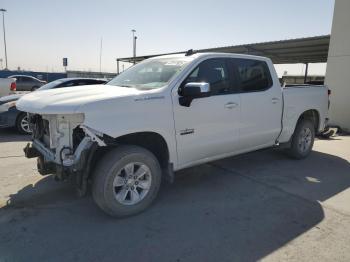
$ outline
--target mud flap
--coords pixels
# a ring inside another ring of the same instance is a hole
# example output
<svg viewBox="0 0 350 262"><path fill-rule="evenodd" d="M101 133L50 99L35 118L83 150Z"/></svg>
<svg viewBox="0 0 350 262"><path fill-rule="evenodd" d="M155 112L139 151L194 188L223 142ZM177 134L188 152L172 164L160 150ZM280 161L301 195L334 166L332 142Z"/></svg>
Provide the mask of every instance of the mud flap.
<svg viewBox="0 0 350 262"><path fill-rule="evenodd" d="M174 177L173 164L171 163L169 163L166 168L163 168L162 171L164 175L165 181L166 181L171 184L174 183L175 175Z"/></svg>

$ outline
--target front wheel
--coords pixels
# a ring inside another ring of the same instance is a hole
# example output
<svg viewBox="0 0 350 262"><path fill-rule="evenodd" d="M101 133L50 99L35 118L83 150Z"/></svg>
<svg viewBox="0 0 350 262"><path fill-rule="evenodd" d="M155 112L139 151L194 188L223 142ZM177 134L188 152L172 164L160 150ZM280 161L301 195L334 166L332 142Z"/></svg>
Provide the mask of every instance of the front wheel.
<svg viewBox="0 0 350 262"><path fill-rule="evenodd" d="M26 113L21 113L18 117L16 123L16 127L19 133L24 134L31 134L32 132L32 130L30 128L28 117Z"/></svg>
<svg viewBox="0 0 350 262"><path fill-rule="evenodd" d="M161 169L157 158L149 151L143 148L136 146L130 146L124 145L114 149L107 153L99 162L93 175L93 179L92 192L94 200L99 207L108 214L115 217L123 217L133 215L143 211L153 202L157 195L161 182Z"/></svg>
<svg viewBox="0 0 350 262"><path fill-rule="evenodd" d="M292 139L291 148L289 149L289 153L293 158L300 159L307 157L310 153L312 149L314 143L315 133L315 129L314 125L310 120L304 119L300 121L299 121L294 132Z"/></svg>

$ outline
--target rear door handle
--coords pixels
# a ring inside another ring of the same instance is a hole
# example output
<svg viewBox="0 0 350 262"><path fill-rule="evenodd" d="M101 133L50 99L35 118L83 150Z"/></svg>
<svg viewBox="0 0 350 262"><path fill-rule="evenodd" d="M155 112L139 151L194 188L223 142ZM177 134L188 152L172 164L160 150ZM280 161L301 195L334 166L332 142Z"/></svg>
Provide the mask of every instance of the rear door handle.
<svg viewBox="0 0 350 262"><path fill-rule="evenodd" d="M275 104L281 99L275 97L273 98L272 99L272 103Z"/></svg>
<svg viewBox="0 0 350 262"><path fill-rule="evenodd" d="M225 104L225 108L230 109L232 109L238 106L238 103L232 102L227 102L229 103Z"/></svg>

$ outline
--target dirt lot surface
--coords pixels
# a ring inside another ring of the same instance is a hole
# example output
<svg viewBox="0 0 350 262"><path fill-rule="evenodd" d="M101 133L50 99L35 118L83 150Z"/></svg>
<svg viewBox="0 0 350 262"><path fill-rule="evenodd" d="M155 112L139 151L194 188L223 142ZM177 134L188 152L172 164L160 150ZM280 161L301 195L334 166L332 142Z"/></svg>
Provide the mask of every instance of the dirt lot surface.
<svg viewBox="0 0 350 262"><path fill-rule="evenodd" d="M152 207L140 215L124 219L113 219L104 214L95 206L91 197L77 198L69 183L56 183L51 176L43 177L38 174L35 160L24 158L22 149L29 139L10 130L0 130L0 261L197 261L254 261L258 260L277 261L350 261L350 137L336 137L329 140L318 140L310 157L300 161L290 159L277 150L266 150L226 159L182 171L176 174L175 184L163 186L158 198Z"/></svg>

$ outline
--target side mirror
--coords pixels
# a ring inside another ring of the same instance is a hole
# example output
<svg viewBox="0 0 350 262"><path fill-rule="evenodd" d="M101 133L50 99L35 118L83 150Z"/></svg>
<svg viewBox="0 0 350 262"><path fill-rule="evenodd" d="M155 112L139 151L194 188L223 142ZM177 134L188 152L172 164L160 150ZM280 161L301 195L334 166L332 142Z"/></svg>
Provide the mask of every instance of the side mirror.
<svg viewBox="0 0 350 262"><path fill-rule="evenodd" d="M189 82L191 83L186 83L184 86L180 87L178 93L180 97L179 100L180 105L184 106L189 107L193 99L207 97L211 96L210 95L210 85L209 83L201 82L200 83L194 82Z"/></svg>

